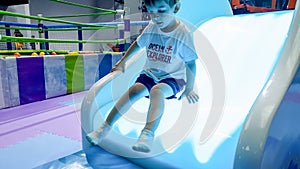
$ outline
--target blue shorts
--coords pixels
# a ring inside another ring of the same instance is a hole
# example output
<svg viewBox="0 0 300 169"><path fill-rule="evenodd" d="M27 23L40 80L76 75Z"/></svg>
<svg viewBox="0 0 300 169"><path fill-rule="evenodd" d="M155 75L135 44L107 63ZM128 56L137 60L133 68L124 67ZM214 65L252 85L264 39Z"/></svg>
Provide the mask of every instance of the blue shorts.
<svg viewBox="0 0 300 169"><path fill-rule="evenodd" d="M140 74L136 81L137 82L142 83L148 90L150 93L151 88L158 83L165 83L171 87L173 91L174 94L166 99L171 99L176 98L176 94L182 90L186 83L183 79L179 79L169 78L164 79L156 83L152 78L144 74ZM145 96L148 98L149 98L149 96Z"/></svg>

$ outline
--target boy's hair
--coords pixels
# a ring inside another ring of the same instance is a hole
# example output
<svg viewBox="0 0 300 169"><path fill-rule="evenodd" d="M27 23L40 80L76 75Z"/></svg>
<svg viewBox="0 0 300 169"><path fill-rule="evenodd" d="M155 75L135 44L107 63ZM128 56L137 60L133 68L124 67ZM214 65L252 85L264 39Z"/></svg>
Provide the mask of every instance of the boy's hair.
<svg viewBox="0 0 300 169"><path fill-rule="evenodd" d="M180 7L180 0L162 0L160 1L165 1L168 5L169 4L170 7L173 7L175 4L176 6L174 13L177 13ZM147 6L151 6L157 1L158 1L160 0L144 0L145 5Z"/></svg>

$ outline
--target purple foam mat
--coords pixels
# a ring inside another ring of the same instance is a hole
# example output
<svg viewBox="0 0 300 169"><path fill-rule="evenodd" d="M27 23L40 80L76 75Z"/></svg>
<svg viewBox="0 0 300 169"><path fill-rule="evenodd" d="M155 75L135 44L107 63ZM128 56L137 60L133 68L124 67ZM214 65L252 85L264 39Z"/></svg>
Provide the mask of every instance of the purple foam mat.
<svg viewBox="0 0 300 169"><path fill-rule="evenodd" d="M38 124L38 129L48 133L50 133L68 138L75 140L81 141L81 125L79 117L79 113L75 111L67 113L66 113L54 118L54 119L47 121L39 125Z"/></svg>
<svg viewBox="0 0 300 169"><path fill-rule="evenodd" d="M0 127L1 134L0 132L0 148L4 148L10 146L8 145L13 145L18 143L19 142L26 140L26 139L35 137L37 135L42 133L42 132L37 130L33 128L25 128L21 130L14 130L14 132L11 132L11 128L15 127L16 126L7 125L3 126L2 124Z"/></svg>
<svg viewBox="0 0 300 169"><path fill-rule="evenodd" d="M71 105L78 100L82 100L86 93L85 91L81 92L62 96L45 100L14 107L4 109L0 109L0 125L4 123L10 122L17 119L26 117L34 115L53 110L66 106L65 102L68 102L68 105Z"/></svg>
<svg viewBox="0 0 300 169"><path fill-rule="evenodd" d="M0 148L6 147L13 144L26 140L35 136L42 133L48 133L67 138L74 140L81 141L81 135L80 114L80 106L70 104L66 105L61 103L67 102L71 104L73 100L79 100L79 98L83 98L85 96L85 92L84 92L74 94L55 98L26 105L0 110L1 123L0 124ZM81 103L76 102L77 105Z"/></svg>

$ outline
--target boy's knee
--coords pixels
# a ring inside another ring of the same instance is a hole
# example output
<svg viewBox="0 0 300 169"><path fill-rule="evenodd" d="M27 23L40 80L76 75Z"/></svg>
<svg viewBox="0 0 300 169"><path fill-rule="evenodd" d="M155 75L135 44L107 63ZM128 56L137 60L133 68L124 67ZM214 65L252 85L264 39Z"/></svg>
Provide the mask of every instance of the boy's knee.
<svg viewBox="0 0 300 169"><path fill-rule="evenodd" d="M129 93L130 97L134 97L139 95L143 93L144 91L145 90L146 90L145 86L142 84L137 84L133 85L131 88L130 86Z"/></svg>
<svg viewBox="0 0 300 169"><path fill-rule="evenodd" d="M158 84L154 85L151 89L151 91L157 91L161 90L161 84Z"/></svg>
<svg viewBox="0 0 300 169"><path fill-rule="evenodd" d="M156 85L152 87L150 91L150 95L164 94L164 93L160 85Z"/></svg>

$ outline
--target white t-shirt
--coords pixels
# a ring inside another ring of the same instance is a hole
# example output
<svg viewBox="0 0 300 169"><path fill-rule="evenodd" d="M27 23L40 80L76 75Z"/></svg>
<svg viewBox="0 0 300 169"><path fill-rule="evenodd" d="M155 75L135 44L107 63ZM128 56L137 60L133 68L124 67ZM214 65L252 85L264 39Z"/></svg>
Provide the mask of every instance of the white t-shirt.
<svg viewBox="0 0 300 169"><path fill-rule="evenodd" d="M142 48L146 47L146 53L147 57L146 62L144 66L143 72L148 76L153 78L156 82L167 78L184 79L186 82L186 70L185 63L191 61L196 60L198 57L195 51L193 38L192 34L185 25L180 22L176 29L170 32L166 33L161 31L159 27L152 22L151 21L147 27L144 30L142 34L137 38L137 42L138 46Z"/></svg>

